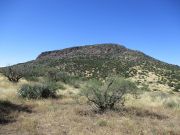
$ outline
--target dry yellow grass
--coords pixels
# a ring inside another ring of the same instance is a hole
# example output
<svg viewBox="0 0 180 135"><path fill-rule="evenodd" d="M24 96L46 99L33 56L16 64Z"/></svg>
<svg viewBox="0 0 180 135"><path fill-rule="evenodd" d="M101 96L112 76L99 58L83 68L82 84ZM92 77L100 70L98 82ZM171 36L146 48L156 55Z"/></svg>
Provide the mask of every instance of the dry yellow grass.
<svg viewBox="0 0 180 135"><path fill-rule="evenodd" d="M0 99L4 99L8 97L14 97L12 96L16 95L17 89L19 89L20 88L22 84L29 83L25 80L20 80L20 82L18 83L12 83L7 80L7 78L6 78L0 74Z"/></svg>
<svg viewBox="0 0 180 135"><path fill-rule="evenodd" d="M180 105L180 99L179 95L168 94L164 95L160 93L147 92L143 94L137 99L132 98L131 96L127 97L127 101L126 106L123 110L109 111L103 114L99 114L94 112L88 105L84 103L84 98L80 98L78 101L74 99L74 95L77 92L72 92L73 88L69 86L66 86L67 89L63 92L64 96L58 99L34 100L27 100L21 99L16 96L16 91L19 86L11 86L12 84L5 88L7 89L12 88L12 91L0 91L0 100L7 100L16 105L28 107L32 112L24 111L21 109L11 112L14 117L15 121L9 122L5 124L0 124L0 134L4 135L8 134L9 135L13 134L22 135L167 135L179 135L180 131L180 108L177 106ZM173 106L166 106L165 103L166 100L172 100L177 104ZM0 89L2 87L0 82Z"/></svg>
<svg viewBox="0 0 180 135"><path fill-rule="evenodd" d="M139 80L141 82L147 85L148 85L150 90L155 90L168 91L172 91L173 89L166 84L167 85L163 84L157 83L158 82L158 78L159 78L156 74L152 72L149 72L145 75L137 74L137 75L130 78L130 80L135 81ZM139 73L143 72L142 71L140 67L138 66L133 68L136 69L138 72Z"/></svg>

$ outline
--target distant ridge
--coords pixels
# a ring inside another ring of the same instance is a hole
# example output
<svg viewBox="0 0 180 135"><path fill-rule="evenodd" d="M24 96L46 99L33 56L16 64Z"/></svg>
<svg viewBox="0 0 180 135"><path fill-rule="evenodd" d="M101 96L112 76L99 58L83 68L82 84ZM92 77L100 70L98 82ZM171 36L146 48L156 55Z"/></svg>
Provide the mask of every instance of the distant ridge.
<svg viewBox="0 0 180 135"><path fill-rule="evenodd" d="M139 51L129 49L124 46L117 44L110 44L104 43L106 44L100 44L81 46L73 47L60 50L49 51L41 53L36 59L36 60L21 64L18 65L24 68L31 68L36 75L37 76L43 76L50 70L55 68L58 72L63 71L76 76L90 78L104 78L110 75L116 75L131 79L138 83L141 86L148 85L152 85L151 89L160 89L163 87L164 89L171 90L175 89L176 87L180 85L180 67L176 65L169 64L158 60Z"/></svg>

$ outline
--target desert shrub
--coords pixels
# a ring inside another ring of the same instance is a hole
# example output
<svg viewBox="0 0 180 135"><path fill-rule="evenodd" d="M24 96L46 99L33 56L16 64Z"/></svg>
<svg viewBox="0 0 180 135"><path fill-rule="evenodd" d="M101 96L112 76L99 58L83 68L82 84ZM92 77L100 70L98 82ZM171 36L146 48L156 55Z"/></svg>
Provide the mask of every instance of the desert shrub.
<svg viewBox="0 0 180 135"><path fill-rule="evenodd" d="M160 91L156 88L154 88L153 91Z"/></svg>
<svg viewBox="0 0 180 135"><path fill-rule="evenodd" d="M64 85L60 82L57 82L56 85L57 85L57 89L64 90L66 89ZM52 83L53 83L53 82L52 81Z"/></svg>
<svg viewBox="0 0 180 135"><path fill-rule="evenodd" d="M38 82L39 80L39 78L34 76L27 76L24 78L28 81Z"/></svg>
<svg viewBox="0 0 180 135"><path fill-rule="evenodd" d="M170 108L180 108L180 104L179 104L173 100L167 100L166 102L165 100L163 104L167 107Z"/></svg>
<svg viewBox="0 0 180 135"><path fill-rule="evenodd" d="M58 72L51 70L52 71L48 72L48 80L54 82L59 82L59 81L64 83L67 84L68 84L74 87L75 88L80 88L80 81L81 79L79 77L71 75L65 72Z"/></svg>
<svg viewBox="0 0 180 135"><path fill-rule="evenodd" d="M75 88L80 88L81 86L82 79L78 77L75 76L71 76L68 81L70 81L67 83Z"/></svg>
<svg viewBox="0 0 180 135"><path fill-rule="evenodd" d="M52 83L48 83L46 84L26 84L22 86L18 92L18 95L24 98L31 99L38 99L43 98L56 97L58 86L56 84Z"/></svg>
<svg viewBox="0 0 180 135"><path fill-rule="evenodd" d="M168 86L170 87L174 87L174 84L172 82L168 82Z"/></svg>
<svg viewBox="0 0 180 135"><path fill-rule="evenodd" d="M152 80L151 82L150 80L149 84L153 84Z"/></svg>
<svg viewBox="0 0 180 135"><path fill-rule="evenodd" d="M49 68L49 67L42 66L34 63L34 65L28 65L28 64L23 66L24 70L25 68L24 77L25 79L29 79L31 77L36 78L34 77L39 77L44 76L44 73L47 73Z"/></svg>
<svg viewBox="0 0 180 135"><path fill-rule="evenodd" d="M174 89L175 92L179 92L180 90L180 83L176 85Z"/></svg>
<svg viewBox="0 0 180 135"><path fill-rule="evenodd" d="M60 81L64 83L68 83L69 82L71 77L68 73L64 72L59 72L55 70L52 70L48 72L48 76L47 76L49 80L57 82Z"/></svg>
<svg viewBox="0 0 180 135"><path fill-rule="evenodd" d="M57 72L59 72L55 69L54 68L50 69L47 73L47 78L51 81L53 81L57 82L58 80Z"/></svg>
<svg viewBox="0 0 180 135"><path fill-rule="evenodd" d="M8 80L15 83L19 82L19 81L23 76L23 69L20 67L14 67L8 66L10 67L3 68L1 71L4 76L8 78Z"/></svg>
<svg viewBox="0 0 180 135"><path fill-rule="evenodd" d="M164 83L160 80L158 80L157 83L162 84Z"/></svg>
<svg viewBox="0 0 180 135"><path fill-rule="evenodd" d="M80 84L76 83L73 85L73 87L78 89L79 88L81 87Z"/></svg>
<svg viewBox="0 0 180 135"><path fill-rule="evenodd" d="M150 96L152 100L153 101L158 100L156 101L161 100L159 101L167 100L169 97L170 96L166 93L159 91L154 92L150 93Z"/></svg>
<svg viewBox="0 0 180 135"><path fill-rule="evenodd" d="M68 73L64 72L59 72L58 74L57 72L57 77L59 81L66 83L68 83L69 82L71 77Z"/></svg>
<svg viewBox="0 0 180 135"><path fill-rule="evenodd" d="M125 96L126 94L135 93L137 89L136 85L133 83L129 81L125 80L121 78L108 78L110 79L106 79L105 82L101 82L97 80L91 80L81 92L84 96L86 96L90 104L94 107L100 110L100 111L104 111L108 109L112 110L117 103L119 103L122 105L124 105L125 100Z"/></svg>
<svg viewBox="0 0 180 135"><path fill-rule="evenodd" d="M137 80L136 82L137 84L138 85L142 83L141 80Z"/></svg>
<svg viewBox="0 0 180 135"><path fill-rule="evenodd" d="M141 90L144 91L150 91L149 86L146 84L142 84Z"/></svg>
<svg viewBox="0 0 180 135"><path fill-rule="evenodd" d="M98 126L103 127L104 127L108 125L108 122L105 120L99 120L97 123Z"/></svg>

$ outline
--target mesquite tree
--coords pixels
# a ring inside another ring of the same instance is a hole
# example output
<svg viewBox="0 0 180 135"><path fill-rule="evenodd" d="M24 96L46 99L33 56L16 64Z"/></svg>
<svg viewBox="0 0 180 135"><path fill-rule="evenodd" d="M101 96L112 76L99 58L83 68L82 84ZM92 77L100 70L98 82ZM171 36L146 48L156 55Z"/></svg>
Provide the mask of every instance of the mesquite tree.
<svg viewBox="0 0 180 135"><path fill-rule="evenodd" d="M8 66L10 67L3 68L1 71L4 76L8 78L8 80L15 83L19 82L19 81L23 76L23 69L20 67L16 67Z"/></svg>
<svg viewBox="0 0 180 135"><path fill-rule="evenodd" d="M132 93L135 94L137 89L137 88L135 84L129 81L125 80L121 78L109 78L111 79L106 79L106 81L104 83L97 80L91 80L87 85L82 91L82 94L87 97L88 101L94 106L101 111L104 111L108 109L113 109L116 104L119 103L122 105L124 105L125 99L125 95L128 94Z"/></svg>

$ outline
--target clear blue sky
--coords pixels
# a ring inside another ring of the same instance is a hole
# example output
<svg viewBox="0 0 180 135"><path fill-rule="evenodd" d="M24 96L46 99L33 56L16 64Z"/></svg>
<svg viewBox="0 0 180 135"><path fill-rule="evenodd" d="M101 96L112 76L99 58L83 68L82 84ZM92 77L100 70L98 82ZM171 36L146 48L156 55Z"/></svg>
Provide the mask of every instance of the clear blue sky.
<svg viewBox="0 0 180 135"><path fill-rule="evenodd" d="M180 65L180 0L0 0L0 66L5 66L9 64L13 64L30 60L35 59L37 55L43 51L58 49L80 45L100 43L117 43L122 44L129 48L139 50L160 60L174 64Z"/></svg>

